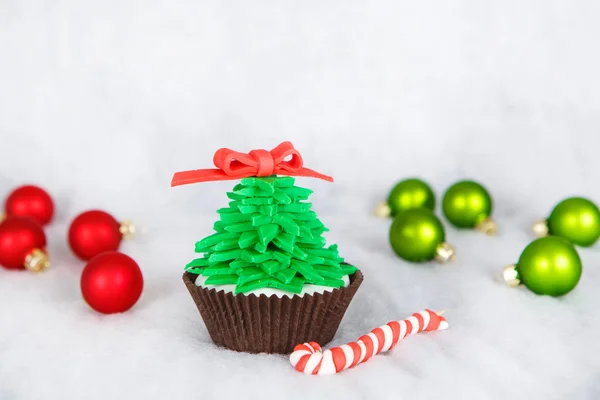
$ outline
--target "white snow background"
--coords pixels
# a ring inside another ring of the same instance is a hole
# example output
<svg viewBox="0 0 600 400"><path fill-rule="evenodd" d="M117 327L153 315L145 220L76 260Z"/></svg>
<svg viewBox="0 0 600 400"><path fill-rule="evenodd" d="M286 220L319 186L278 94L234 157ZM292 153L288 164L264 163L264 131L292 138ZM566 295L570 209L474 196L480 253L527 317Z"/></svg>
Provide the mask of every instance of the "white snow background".
<svg viewBox="0 0 600 400"><path fill-rule="evenodd" d="M600 395L600 248L579 249L585 268L578 288L563 298L538 297L524 288L508 288L497 278L503 266L514 262L532 237L529 226L567 195L585 195L600 202L600 54L598 50L600 2L594 0L316 1L221 0L175 1L0 0L0 197L28 181L46 187L58 202L56 220L47 230L53 269L40 275L0 270L0 399L448 399L597 399ZM207 183L172 189L168 186L174 171L211 167L213 151L222 146L242 151L271 147L290 139L304 156L306 166L335 177L335 184L300 178L298 184L314 189L313 206L330 230L328 241L339 244L342 255L362 269L366 277L332 344L343 344L390 320L401 319L424 308L445 309L450 330L411 337L390 352L332 378L304 376L293 370L285 356L240 354L214 347L181 278L184 264L193 257L194 242L207 235L234 182ZM396 258L387 242L389 222L371 216L373 207L398 179L418 175L432 183L439 198L454 181L468 177L484 183L493 195L500 232L496 238L447 228L447 238L457 247L458 261L449 265L413 265ZM145 232L121 248L139 262L145 278L145 291L135 308L121 315L102 316L89 309L80 296L79 279L83 264L74 258L65 241L68 224L78 212L99 207L122 219L133 218Z"/></svg>

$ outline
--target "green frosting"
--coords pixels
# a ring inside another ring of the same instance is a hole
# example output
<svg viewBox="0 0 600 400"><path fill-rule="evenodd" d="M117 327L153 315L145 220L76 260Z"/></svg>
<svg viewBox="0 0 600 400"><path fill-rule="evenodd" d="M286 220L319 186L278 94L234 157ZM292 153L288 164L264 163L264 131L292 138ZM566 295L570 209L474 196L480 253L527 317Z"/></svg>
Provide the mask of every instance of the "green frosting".
<svg viewBox="0 0 600 400"><path fill-rule="evenodd" d="M273 288L299 294L306 283L336 288L344 286L343 277L353 273L358 269L345 263L338 253L337 244L325 248L326 241L322 234L328 230L311 210L311 203L305 202L313 191L295 186L295 178L274 176L266 178L245 178L227 194L231 201L228 208L219 209L220 220L214 223L215 233L196 243L195 251L204 255L192 261L186 267L186 271L207 277L205 284L210 285L236 284L235 294L263 288Z"/></svg>

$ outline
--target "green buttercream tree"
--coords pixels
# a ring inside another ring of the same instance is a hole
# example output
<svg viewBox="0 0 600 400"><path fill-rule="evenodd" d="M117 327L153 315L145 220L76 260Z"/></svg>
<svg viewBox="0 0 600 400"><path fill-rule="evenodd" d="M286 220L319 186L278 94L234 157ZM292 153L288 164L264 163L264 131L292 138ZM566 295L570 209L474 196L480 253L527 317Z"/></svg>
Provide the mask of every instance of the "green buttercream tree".
<svg viewBox="0 0 600 400"><path fill-rule="evenodd" d="M206 277L205 285L235 284L235 294L263 288L273 288L300 294L304 285L311 284L337 288L345 285L344 276L352 274L358 269L345 263L338 253L337 244L327 247L323 234L328 230L311 209L311 203L306 202L312 191L295 185L295 178L273 176L265 178L245 178L226 195L232 200L227 208L219 209L220 219L214 225L215 233L197 242L195 251L204 255L192 261L185 267L188 272Z"/></svg>

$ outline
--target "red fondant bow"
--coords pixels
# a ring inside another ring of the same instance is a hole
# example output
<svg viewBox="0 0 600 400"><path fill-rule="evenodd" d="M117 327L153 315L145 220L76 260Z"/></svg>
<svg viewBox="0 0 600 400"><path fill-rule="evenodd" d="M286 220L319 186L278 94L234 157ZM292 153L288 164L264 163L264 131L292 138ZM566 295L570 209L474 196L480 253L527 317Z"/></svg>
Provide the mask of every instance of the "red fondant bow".
<svg viewBox="0 0 600 400"><path fill-rule="evenodd" d="M226 148L222 148L216 151L213 160L216 169L204 169L178 172L174 175L170 186L176 186L202 182L224 180L233 180L251 176L263 177L270 176L275 174L293 176L311 177L333 182L333 178L303 167L303 160L299 153L293 146L291 142L285 141L270 151L260 149L251 151L247 154L239 152ZM289 161L284 160L291 156Z"/></svg>

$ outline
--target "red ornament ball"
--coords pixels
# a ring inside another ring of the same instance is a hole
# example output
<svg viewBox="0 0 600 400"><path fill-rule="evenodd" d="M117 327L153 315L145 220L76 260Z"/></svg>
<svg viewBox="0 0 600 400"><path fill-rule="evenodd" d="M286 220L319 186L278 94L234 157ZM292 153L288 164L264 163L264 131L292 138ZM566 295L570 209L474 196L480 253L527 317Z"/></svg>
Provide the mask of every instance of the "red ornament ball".
<svg viewBox="0 0 600 400"><path fill-rule="evenodd" d="M50 195L43 189L39 187L31 185L26 185L15 189L8 197L5 202L5 212L7 216L18 216L31 218L43 226L47 224L52 220L54 213L54 203Z"/></svg>
<svg viewBox="0 0 600 400"><path fill-rule="evenodd" d="M49 267L49 263L46 254L46 237L44 232L40 225L33 220L26 217L8 216L0 225L0 265L9 269L28 269L35 272L40 271Z"/></svg>
<svg viewBox="0 0 600 400"><path fill-rule="evenodd" d="M143 288L143 276L137 263L127 255L117 252L105 252L95 257L89 261L83 271L81 278L81 288L84 299L91 308L101 313L108 314L124 312L130 309L137 301L141 295Z"/></svg>
<svg viewBox="0 0 600 400"><path fill-rule="evenodd" d="M81 259L87 261L99 254L108 251L116 251L119 249L123 236L121 224L111 215L103 211L97 210L91 210L83 213L76 217L71 224L68 235L68 242L73 252Z"/></svg>

